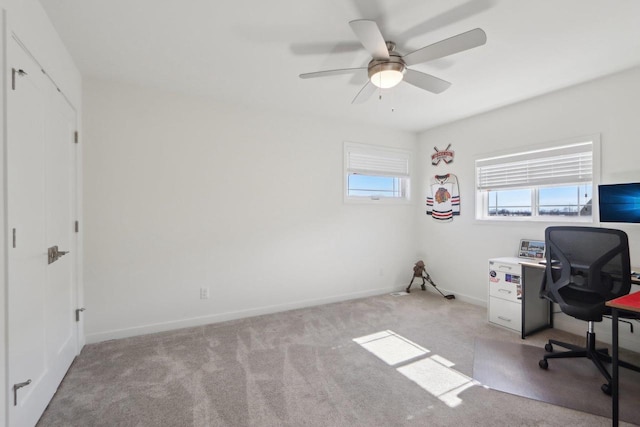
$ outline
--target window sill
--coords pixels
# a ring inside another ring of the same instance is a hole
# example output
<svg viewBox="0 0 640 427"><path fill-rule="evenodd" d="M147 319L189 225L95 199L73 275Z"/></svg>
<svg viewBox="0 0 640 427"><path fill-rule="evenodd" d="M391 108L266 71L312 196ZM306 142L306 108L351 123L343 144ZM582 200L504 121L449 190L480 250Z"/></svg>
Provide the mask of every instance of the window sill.
<svg viewBox="0 0 640 427"><path fill-rule="evenodd" d="M493 224L502 223L521 223L525 222L540 223L569 223L590 224L595 223L594 217L566 217L562 216L546 217L513 217L505 216L503 217L498 217L476 218L474 222L479 223Z"/></svg>
<svg viewBox="0 0 640 427"><path fill-rule="evenodd" d="M388 205L411 205L412 201L404 198L394 198L382 197L378 198L364 197L351 197L343 199L345 204L369 204L373 205L377 204Z"/></svg>

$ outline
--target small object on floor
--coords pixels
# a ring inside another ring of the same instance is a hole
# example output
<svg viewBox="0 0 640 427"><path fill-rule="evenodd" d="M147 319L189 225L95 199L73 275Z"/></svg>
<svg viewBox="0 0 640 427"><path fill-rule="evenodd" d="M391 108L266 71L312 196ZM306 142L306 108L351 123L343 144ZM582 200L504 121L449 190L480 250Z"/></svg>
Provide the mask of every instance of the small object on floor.
<svg viewBox="0 0 640 427"><path fill-rule="evenodd" d="M413 276L409 285L406 289L406 293L410 293L410 289L415 278L418 277L422 279L421 289L424 291L426 290L426 284L425 280L429 282L436 290L439 293L446 299L450 300L455 298L455 296L451 294L445 295L438 289L436 284L432 280L426 270L424 262L421 260L415 263L413 270Z"/></svg>
<svg viewBox="0 0 640 427"><path fill-rule="evenodd" d="M408 295L408 293L404 291L396 291L398 292L393 292L389 294L392 296L403 296Z"/></svg>

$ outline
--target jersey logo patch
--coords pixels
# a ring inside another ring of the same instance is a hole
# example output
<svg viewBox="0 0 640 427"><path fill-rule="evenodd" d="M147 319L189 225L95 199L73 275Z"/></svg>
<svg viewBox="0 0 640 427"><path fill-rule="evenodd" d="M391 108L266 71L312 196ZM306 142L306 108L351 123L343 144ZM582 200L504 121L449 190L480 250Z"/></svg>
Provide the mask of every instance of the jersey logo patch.
<svg viewBox="0 0 640 427"><path fill-rule="evenodd" d="M451 196L449 192L446 188L440 187L442 188L439 188L434 197L437 203L443 203L447 201L451 198Z"/></svg>

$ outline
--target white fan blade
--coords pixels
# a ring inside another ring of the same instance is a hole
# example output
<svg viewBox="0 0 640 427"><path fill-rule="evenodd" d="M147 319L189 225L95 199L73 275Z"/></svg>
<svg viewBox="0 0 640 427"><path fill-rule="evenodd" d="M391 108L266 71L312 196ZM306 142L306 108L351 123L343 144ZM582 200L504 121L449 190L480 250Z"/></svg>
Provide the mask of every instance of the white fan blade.
<svg viewBox="0 0 640 427"><path fill-rule="evenodd" d="M476 29L463 33L422 48L403 56L405 63L409 66L429 61L454 54L466 50L480 46L485 44L487 39L486 34L481 28Z"/></svg>
<svg viewBox="0 0 640 427"><path fill-rule="evenodd" d="M367 51L372 55L374 59L389 59L389 53L384 39L376 22L369 20L355 20L348 23L353 31Z"/></svg>
<svg viewBox="0 0 640 427"><path fill-rule="evenodd" d="M428 91L437 94L441 93L449 87L451 83L430 75L414 70L406 69L403 80L408 83L417 87Z"/></svg>
<svg viewBox="0 0 640 427"><path fill-rule="evenodd" d="M304 79L320 77L339 75L346 74L350 74L356 72L356 71L367 70L367 67L359 67L357 68L352 68L340 69L321 71L317 72L305 73L299 75L300 78Z"/></svg>
<svg viewBox="0 0 640 427"><path fill-rule="evenodd" d="M376 91L377 87L373 85L369 80L358 93L354 99L353 98L352 104L359 104L363 103L368 100L375 91Z"/></svg>

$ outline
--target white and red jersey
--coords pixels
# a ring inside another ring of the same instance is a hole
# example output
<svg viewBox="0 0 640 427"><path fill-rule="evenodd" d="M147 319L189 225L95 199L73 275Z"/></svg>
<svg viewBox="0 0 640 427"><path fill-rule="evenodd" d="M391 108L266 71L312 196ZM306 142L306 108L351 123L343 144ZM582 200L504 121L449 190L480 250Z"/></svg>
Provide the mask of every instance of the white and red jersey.
<svg viewBox="0 0 640 427"><path fill-rule="evenodd" d="M451 173L444 175L436 175L431 179L427 190L426 205L427 207L426 214L432 216L433 219L444 222L452 221L454 215L460 215L460 201L457 177Z"/></svg>

